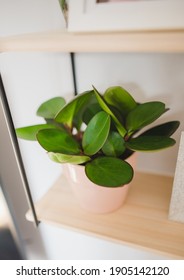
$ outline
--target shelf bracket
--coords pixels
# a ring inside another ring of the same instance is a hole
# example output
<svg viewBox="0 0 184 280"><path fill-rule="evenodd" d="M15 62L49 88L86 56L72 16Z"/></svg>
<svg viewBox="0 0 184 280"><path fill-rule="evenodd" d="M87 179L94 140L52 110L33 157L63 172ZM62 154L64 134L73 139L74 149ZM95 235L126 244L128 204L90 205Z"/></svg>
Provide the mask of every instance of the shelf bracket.
<svg viewBox="0 0 184 280"><path fill-rule="evenodd" d="M70 53L71 64L72 68L73 85L74 87L74 94L75 96L78 95L77 85L76 78L76 74L75 59L75 53L71 52L73 53Z"/></svg>

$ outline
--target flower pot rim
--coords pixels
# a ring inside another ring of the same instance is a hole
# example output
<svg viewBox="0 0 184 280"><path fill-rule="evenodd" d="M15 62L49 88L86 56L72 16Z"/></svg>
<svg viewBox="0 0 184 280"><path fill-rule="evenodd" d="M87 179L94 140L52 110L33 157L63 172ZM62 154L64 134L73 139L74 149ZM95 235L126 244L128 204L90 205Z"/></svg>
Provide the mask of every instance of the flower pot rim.
<svg viewBox="0 0 184 280"><path fill-rule="evenodd" d="M78 168L85 168L85 165L89 162L84 163L86 164L80 164L68 163L64 163L67 165L76 166L74 167L78 166ZM132 157L134 154L134 156L138 153L134 151L133 151L131 155L130 155L125 159L118 158L125 161L126 161Z"/></svg>

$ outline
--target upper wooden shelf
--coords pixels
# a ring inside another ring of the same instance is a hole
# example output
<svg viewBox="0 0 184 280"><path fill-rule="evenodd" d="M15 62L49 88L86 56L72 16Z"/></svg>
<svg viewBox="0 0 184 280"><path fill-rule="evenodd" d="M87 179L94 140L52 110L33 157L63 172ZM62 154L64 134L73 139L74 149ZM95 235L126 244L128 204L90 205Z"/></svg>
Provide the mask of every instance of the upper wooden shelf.
<svg viewBox="0 0 184 280"><path fill-rule="evenodd" d="M48 32L20 35L1 38L0 43L0 52L21 51L35 51L58 52L169 52L184 52L184 31L180 31L138 32L128 32L106 33L70 33L62 30L60 31Z"/></svg>
<svg viewBox="0 0 184 280"><path fill-rule="evenodd" d="M168 212L172 188L172 184L173 178L159 175L146 174L142 173L137 173L133 182L125 205L115 212L107 214L92 214L80 208L77 201L71 192L65 177L62 175L56 183L41 200L37 202L35 206L38 218L42 222L48 223L77 230L113 241L132 246L149 250L178 259L184 259L184 224L175 222L168 220ZM30 210L27 214L27 220L34 221L33 217Z"/></svg>

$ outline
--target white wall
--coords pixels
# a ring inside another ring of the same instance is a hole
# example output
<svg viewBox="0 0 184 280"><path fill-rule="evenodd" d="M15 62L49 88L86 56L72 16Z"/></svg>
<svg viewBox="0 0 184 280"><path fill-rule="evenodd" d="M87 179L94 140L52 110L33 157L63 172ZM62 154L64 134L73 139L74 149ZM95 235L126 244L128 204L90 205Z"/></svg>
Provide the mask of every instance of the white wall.
<svg viewBox="0 0 184 280"><path fill-rule="evenodd" d="M31 0L33 1L27 0L0 0L0 18L1 22L0 27L0 36L4 36L25 33L31 33L37 31L46 31L55 29L59 29L65 25L64 19L61 15L61 12L58 0Z"/></svg>
<svg viewBox="0 0 184 280"><path fill-rule="evenodd" d="M183 117L183 94L184 82L183 78L184 72L184 55L175 54L133 54L76 54L77 79L78 87L81 92L90 88L93 83L99 90L103 91L109 86L118 84L123 86L134 94L135 98L141 101L157 99L166 102L171 109L162 119L164 121L178 119L182 121ZM70 58L68 54L54 53L10 53L1 55L0 62L1 72L15 125L17 127L39 122L39 118L35 116L35 111L42 101L53 96L63 95L67 96L73 92ZM119 245L64 229L58 228L41 223L38 229L45 245L46 253L45 258L52 259L140 259L163 258L156 255ZM5 35L61 28L64 24L57 0L0 0L0 35ZM35 143L20 141L20 145L27 174L34 200L39 199L47 190L60 173L60 166L49 161L43 150ZM138 168L153 172L174 174L178 145L168 150L158 153L140 155L139 159ZM180 131L184 128L182 123L180 129L176 134L176 138L179 142ZM30 252L29 258L37 258L36 252Z"/></svg>

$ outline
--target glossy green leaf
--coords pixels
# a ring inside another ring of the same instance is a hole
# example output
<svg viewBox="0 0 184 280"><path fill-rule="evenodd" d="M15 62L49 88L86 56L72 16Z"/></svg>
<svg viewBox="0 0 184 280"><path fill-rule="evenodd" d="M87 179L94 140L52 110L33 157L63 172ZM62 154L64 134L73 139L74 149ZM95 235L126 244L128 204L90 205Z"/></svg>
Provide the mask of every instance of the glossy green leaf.
<svg viewBox="0 0 184 280"><path fill-rule="evenodd" d="M80 146L78 142L74 139L74 137L65 131L61 131L60 129L43 129L45 130L40 130L37 135L37 139L39 143L43 148L49 152L58 152L66 154L79 154L80 152Z"/></svg>
<svg viewBox="0 0 184 280"><path fill-rule="evenodd" d="M180 122L178 121L171 121L160 125L158 125L148 130L141 134L141 136L171 136L176 131L180 124Z"/></svg>
<svg viewBox="0 0 184 280"><path fill-rule="evenodd" d="M88 124L93 117L99 112L103 110L102 109L99 104L100 103L94 103L87 107L83 115L83 120L85 124Z"/></svg>
<svg viewBox="0 0 184 280"><path fill-rule="evenodd" d="M110 187L118 187L128 183L132 180L133 176L133 170L131 166L126 162L120 159L113 157L99 157L86 164L85 169L86 174L89 179L96 184L101 186Z"/></svg>
<svg viewBox="0 0 184 280"><path fill-rule="evenodd" d="M84 120L84 115L86 111L88 111L89 108L93 107L93 106L96 101L96 105L97 104L95 95L93 91L92 92L92 93L89 99L88 100L82 107L74 116L73 121L73 126L79 131L81 129L81 125L86 122ZM97 111L96 112L97 114Z"/></svg>
<svg viewBox="0 0 184 280"><path fill-rule="evenodd" d="M37 115L42 117L46 119L54 119L58 112L62 109L65 104L66 103L64 98L60 97L57 97L50 99L43 103L41 105L38 109L37 111Z"/></svg>
<svg viewBox="0 0 184 280"><path fill-rule="evenodd" d="M118 157L119 156L124 152L126 148L125 146L125 142L124 140L118 132L116 132L112 131L109 135L103 147L102 148L103 153L108 156Z"/></svg>
<svg viewBox="0 0 184 280"><path fill-rule="evenodd" d="M35 141L37 140L36 135L37 134L39 130L51 128L55 128L55 126L51 124L37 124L39 125L35 125L24 127L18 128L16 129L16 133L17 137L22 139L27 140Z"/></svg>
<svg viewBox="0 0 184 280"><path fill-rule="evenodd" d="M76 164L80 164L90 161L91 159L90 157L81 155L70 155L58 153L49 152L48 155L51 160L58 163L67 163Z"/></svg>
<svg viewBox="0 0 184 280"><path fill-rule="evenodd" d="M130 141L126 143L126 147L132 150L137 151L154 151L164 149L172 146L175 144L175 140L171 138L164 136L139 136L139 137L131 139Z"/></svg>
<svg viewBox="0 0 184 280"><path fill-rule="evenodd" d="M129 134L130 134L135 131L142 128L151 123L157 119L164 113L168 110L165 108L165 104L161 102L155 102L157 101L153 102L149 102L142 104L139 105L129 113L126 119L126 127L128 130Z"/></svg>
<svg viewBox="0 0 184 280"><path fill-rule="evenodd" d="M125 116L132 110L137 106L137 104L135 100L133 98L126 90L119 86L114 86L116 87L111 87L107 89L104 95L104 98L106 102L110 105L114 106L116 108L121 112L123 116Z"/></svg>
<svg viewBox="0 0 184 280"><path fill-rule="evenodd" d="M101 149L105 142L108 136L110 128L110 117L106 112L102 111L101 111L94 116L89 123L83 135L82 146L85 154L88 155L93 155L99 151Z"/></svg>
<svg viewBox="0 0 184 280"><path fill-rule="evenodd" d="M84 93L79 95L74 99L62 108L55 118L56 121L67 125L71 128L72 128L72 125L74 117L77 117L77 114L81 115L81 119L82 117L81 113L86 104L88 103L91 97L94 93L93 91L88 91ZM78 117L78 121L80 121L79 119Z"/></svg>
<svg viewBox="0 0 184 280"><path fill-rule="evenodd" d="M100 106L101 106L101 108L111 116L115 124L117 129L122 137L124 137L125 136L127 132L123 125L121 123L109 107L103 99L103 98L97 90L93 87L94 89L95 94Z"/></svg>

